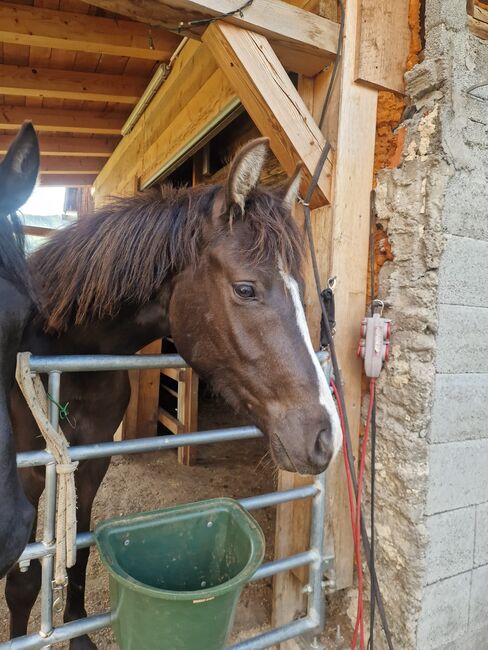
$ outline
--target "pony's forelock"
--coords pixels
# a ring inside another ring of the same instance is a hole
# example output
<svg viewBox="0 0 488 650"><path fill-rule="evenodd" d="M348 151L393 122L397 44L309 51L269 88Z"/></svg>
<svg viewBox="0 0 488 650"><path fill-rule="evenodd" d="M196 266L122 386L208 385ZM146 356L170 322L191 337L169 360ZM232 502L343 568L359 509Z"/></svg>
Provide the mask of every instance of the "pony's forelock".
<svg viewBox="0 0 488 650"><path fill-rule="evenodd" d="M51 237L46 244L31 255L30 264L39 297L40 307L46 330L53 332L64 332L71 324L82 324L95 319L114 318L124 305L139 305L150 300L168 278L188 266L197 264L201 248L203 231L213 210L215 199L222 186L207 185L192 189L154 188L129 198L113 200L90 216L79 220ZM287 271L295 275L299 274L302 254L302 238L287 207L277 193L258 187L250 195L241 218L246 220L251 233L250 246L243 252L252 263L261 264L281 258Z"/></svg>

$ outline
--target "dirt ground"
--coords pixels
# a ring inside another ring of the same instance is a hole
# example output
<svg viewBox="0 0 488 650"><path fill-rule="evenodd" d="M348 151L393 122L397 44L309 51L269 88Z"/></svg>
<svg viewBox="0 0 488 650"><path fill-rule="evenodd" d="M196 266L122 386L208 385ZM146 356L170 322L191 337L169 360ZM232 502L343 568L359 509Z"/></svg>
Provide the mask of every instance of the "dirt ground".
<svg viewBox="0 0 488 650"><path fill-rule="evenodd" d="M272 491L274 487L274 473L266 461L262 462L266 449L263 440L251 440L198 447L198 463L190 468L176 464L176 451L114 458L95 501L92 521L92 525L114 515L147 510L214 497L228 496L236 498ZM271 579L247 586L240 600L233 633L231 641L236 641L257 633L270 625ZM95 549L91 551L87 581L87 608L89 615L109 610L108 579ZM225 405L206 397L201 404L200 430L241 424ZM266 557L272 559L275 509L270 508L253 513L263 529L267 541ZM101 650L117 650L111 630L103 630L90 636ZM0 601L0 641L8 640L8 611L3 597ZM29 632L39 630L39 600L32 613ZM67 648L67 644L55 647Z"/></svg>

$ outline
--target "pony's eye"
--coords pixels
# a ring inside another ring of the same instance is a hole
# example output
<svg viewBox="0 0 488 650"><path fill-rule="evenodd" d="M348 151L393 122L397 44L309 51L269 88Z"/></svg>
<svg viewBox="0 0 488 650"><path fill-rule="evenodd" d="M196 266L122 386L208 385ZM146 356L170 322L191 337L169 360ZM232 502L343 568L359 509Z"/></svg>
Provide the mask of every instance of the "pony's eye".
<svg viewBox="0 0 488 650"><path fill-rule="evenodd" d="M242 299L251 299L255 297L255 291L253 285L243 283L233 284L234 291L237 296Z"/></svg>

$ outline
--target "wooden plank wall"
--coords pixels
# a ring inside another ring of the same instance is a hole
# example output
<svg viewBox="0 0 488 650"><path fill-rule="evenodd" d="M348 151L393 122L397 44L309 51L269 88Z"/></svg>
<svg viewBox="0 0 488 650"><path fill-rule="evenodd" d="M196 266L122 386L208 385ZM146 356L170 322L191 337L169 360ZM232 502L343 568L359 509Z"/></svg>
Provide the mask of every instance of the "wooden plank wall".
<svg viewBox="0 0 488 650"><path fill-rule="evenodd" d="M136 124L131 133L124 137L95 181L95 199L98 204L106 197L113 195L121 195L133 192L133 179L138 177L140 185L144 185L165 161L177 157L189 142L198 138L199 134L228 107L237 101L235 93L205 45L195 41L187 41L175 63L173 69L147 109Z"/></svg>

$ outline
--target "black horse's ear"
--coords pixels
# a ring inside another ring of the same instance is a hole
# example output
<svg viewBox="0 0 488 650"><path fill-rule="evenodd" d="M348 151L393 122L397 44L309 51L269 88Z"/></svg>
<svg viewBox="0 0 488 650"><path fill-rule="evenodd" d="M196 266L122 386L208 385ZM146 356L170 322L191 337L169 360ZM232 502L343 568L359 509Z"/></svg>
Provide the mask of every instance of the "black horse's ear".
<svg viewBox="0 0 488 650"><path fill-rule="evenodd" d="M256 186L259 180L260 174L269 149L269 138L258 138L249 142L239 150L231 164L226 186L226 206L229 211L233 205L238 205L243 213L246 201L249 194Z"/></svg>
<svg viewBox="0 0 488 650"><path fill-rule="evenodd" d="M35 185L40 165L40 156L37 135L31 122L24 122L17 136L10 146L8 151L0 166L0 205L13 212L22 205L29 197Z"/></svg>
<svg viewBox="0 0 488 650"><path fill-rule="evenodd" d="M284 187L283 201L287 204L292 208L297 200L301 179L303 164L302 162L298 162L292 175Z"/></svg>

